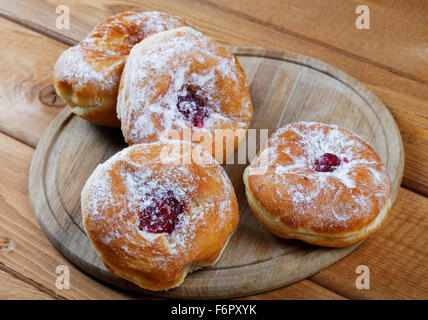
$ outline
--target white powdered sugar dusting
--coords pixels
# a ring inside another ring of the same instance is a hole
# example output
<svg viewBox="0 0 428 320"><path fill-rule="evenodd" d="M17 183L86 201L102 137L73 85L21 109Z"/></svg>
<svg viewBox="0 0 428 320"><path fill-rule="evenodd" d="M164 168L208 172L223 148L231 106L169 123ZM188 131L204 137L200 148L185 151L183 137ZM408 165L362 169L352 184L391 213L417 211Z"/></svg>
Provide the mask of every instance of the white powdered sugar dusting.
<svg viewBox="0 0 428 320"><path fill-rule="evenodd" d="M151 258L161 264L178 258L182 252L195 244L195 236L204 229L206 215L215 215L217 221L214 227L219 229L226 228L230 210L232 204L229 196L217 196L234 194L230 181L223 168L214 162L210 165L202 165L204 174L195 174L192 168L195 164L190 165L177 163L161 164L159 159L145 161L133 160L131 154L133 148L144 148L143 144L124 149L115 155L104 163L100 164L88 180L82 193L82 197L89 192L90 196L84 203L85 221L95 225L100 224L107 226L98 236L102 242L126 254L135 255L139 246L148 247L153 246L153 255ZM144 209L155 205L155 201L170 193L181 202L186 204L186 210L178 216L178 221L172 233L153 233L139 228L139 215ZM206 195L203 201L198 201L197 195L199 186L205 183L219 185L219 192ZM161 252L159 248L152 244L159 239L163 243ZM116 178L116 185L112 187L111 182L113 174ZM114 245L115 241L120 242L120 250ZM115 216L110 213L106 214L106 210L112 211L113 207ZM112 174L109 170L112 166L116 166ZM121 185L117 185L117 175L121 181ZM144 146L157 145L159 143L153 143ZM179 143L177 140L169 143Z"/></svg>
<svg viewBox="0 0 428 320"><path fill-rule="evenodd" d="M100 90L105 91L115 89L118 87L123 66L127 56L134 45L149 36L156 33L191 24L182 18L159 12L124 12L108 18L100 23L89 35L78 44L70 48L63 52L56 62L54 74L57 81L66 81L72 84L73 89L77 90L92 84L97 86Z"/></svg>
<svg viewBox="0 0 428 320"><path fill-rule="evenodd" d="M97 64L85 58L85 50L78 45L68 49L61 54L56 63L55 70L55 78L59 81L66 81L72 83L74 89L78 89L86 86L89 84L95 84L100 87L101 90L108 90L118 85L121 76L114 71L124 63L124 59L115 60L111 60L107 62L104 62L102 69L98 68Z"/></svg>
<svg viewBox="0 0 428 320"><path fill-rule="evenodd" d="M140 142L145 142L144 137L160 135L158 131L172 129L181 130L190 126L177 107L179 99L190 93L202 99L207 112L207 116L204 121L204 129L226 128L246 128L250 124L243 120L242 115L251 113L251 104L248 97L244 97L235 103L240 107L225 111L222 107L231 100L222 90L218 83L229 83L227 90L241 90L245 82L233 55L227 53L219 55L220 46L207 37L190 28L184 27L158 34L143 41L132 49L124 72L125 84L119 94L127 98L118 100L118 117L124 120L123 124L129 131L125 133L127 141ZM149 125L150 120L158 125ZM141 123L147 124L142 127Z"/></svg>
<svg viewBox="0 0 428 320"><path fill-rule="evenodd" d="M299 215L314 214L327 226L333 226L337 223L345 224L351 220L362 215L376 207L382 208L387 199L390 190L389 179L386 169L372 153L367 153L368 147L361 138L334 125L328 125L312 122L301 122L288 125L275 131L269 140L267 148L263 151L262 155L267 156L269 169L263 178L264 184L269 184L271 188L277 189L275 202L291 201L294 213ZM336 155L340 160L340 164L331 172L320 172L315 170L315 162L327 153ZM252 166L261 166L256 160Z"/></svg>

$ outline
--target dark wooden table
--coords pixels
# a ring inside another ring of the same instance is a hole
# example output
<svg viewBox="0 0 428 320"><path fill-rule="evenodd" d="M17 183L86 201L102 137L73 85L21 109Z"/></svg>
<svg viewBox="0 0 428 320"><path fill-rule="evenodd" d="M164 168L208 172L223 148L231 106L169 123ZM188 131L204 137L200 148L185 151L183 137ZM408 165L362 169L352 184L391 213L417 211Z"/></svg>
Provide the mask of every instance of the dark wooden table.
<svg viewBox="0 0 428 320"><path fill-rule="evenodd" d="M145 298L135 294L116 290L94 280L72 265L52 247L37 224L28 198L28 177L31 158L41 136L49 123L64 106L52 92L52 70L56 59L63 50L79 41L102 19L115 13L128 10L158 10L180 15L192 21L196 28L225 44L256 46L292 51L322 60L344 70L362 82L378 96L393 114L401 132L405 150L405 168L402 186L387 224L378 232L351 254L334 265L305 280L277 290L248 298L267 299L428 299L428 128L428 1L383 0L363 1L370 8L370 30L360 30L355 27L357 1L315 0L241 0L91 1L36 0L20 1L0 0L0 93L0 298L39 299L114 299ZM55 285L57 265L69 265L71 286L70 290L58 290ZM354 282L359 275L355 271L358 265L367 265L370 270L370 290L358 290ZM70 29L57 29L55 22L57 18L56 7L63 4L69 7L71 16Z"/></svg>

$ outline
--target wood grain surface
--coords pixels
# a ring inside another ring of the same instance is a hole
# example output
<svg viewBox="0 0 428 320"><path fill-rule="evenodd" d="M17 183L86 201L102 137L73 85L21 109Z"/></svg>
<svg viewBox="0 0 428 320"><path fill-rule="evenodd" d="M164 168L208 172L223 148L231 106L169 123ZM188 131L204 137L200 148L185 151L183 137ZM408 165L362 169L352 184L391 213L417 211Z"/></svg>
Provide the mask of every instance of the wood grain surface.
<svg viewBox="0 0 428 320"><path fill-rule="evenodd" d="M23 296L27 299L50 300L54 300L51 296L45 293L41 292L36 288L18 279L11 274L0 269L0 282L2 285L0 288L0 300L13 300L22 298Z"/></svg>
<svg viewBox="0 0 428 320"><path fill-rule="evenodd" d="M359 82L343 72L322 62L296 54L248 47L230 47L229 50L236 53L247 75L254 111L254 120L250 128L273 130L293 121L318 121L341 125L359 134L375 148L386 165L393 184L393 199L398 192L402 176L404 159L401 138L392 116L379 100ZM47 130L38 146L33 159L30 175L30 196L37 219L50 241L72 262L97 278L120 287L140 291L136 287L125 281L114 277L107 271L84 231L81 218L80 193L86 180L96 166L126 146L120 131L91 124L73 114L66 108L56 117ZM283 240L274 236L258 223L248 206L241 176L246 165L224 165L234 186L240 208L240 222L238 228L218 263L214 266L191 274L179 288L154 294L164 297L183 298L215 298L238 297L270 290L301 280L327 267L355 249L357 245L340 249L330 249L307 245L298 241Z"/></svg>
<svg viewBox="0 0 428 320"><path fill-rule="evenodd" d="M428 76L427 31L428 2L424 1L381 0L371 1L303 1L293 0L271 1L249 0L245 1L153 0L129 1L105 0L84 1L34 0L0 0L1 53L0 58L0 131L13 138L0 138L1 175L0 180L0 206L4 228L0 228L0 244L15 241L18 253L0 250L0 268L19 280L17 286L21 283L30 284L42 297L46 292L55 298L135 298L102 285L83 274L59 254L44 237L35 220L29 203L27 183L31 156L47 125L62 108L39 102L39 98L43 89L51 84L51 71L56 58L68 45L76 43L103 18L123 10L160 10L180 15L192 21L196 28L228 45L248 45L292 51L317 58L338 67L361 81L382 100L395 118L402 136L406 156L403 184L391 214L396 224L389 220L385 226L350 255L312 277L289 286L253 297L259 299L311 299L348 297L361 299L408 298L428 299L427 280L425 276L428 260L426 232L427 228L428 162L428 89L425 82ZM68 264L80 285L56 294L54 266L58 264ZM355 267L361 263L369 266L374 278L370 290L356 290L355 285ZM371 15L371 29L357 31L353 28L356 15L352 15L359 3L369 5ZM55 9L58 4L68 4L71 14L71 27L68 31L55 29ZM16 298L37 297L23 287L20 293L16 290ZM373 46L377 54L370 54ZM390 41L385 44L384 34Z"/></svg>
<svg viewBox="0 0 428 320"><path fill-rule="evenodd" d="M67 46L1 18L0 27L2 31L2 36L7 38L2 40L0 60L0 74L9 76L0 76L0 130L8 135L33 147L36 146L42 134L50 122L61 109L61 105L43 103L47 100L41 98L47 87L53 89L52 82L52 72L54 63L60 54Z"/></svg>

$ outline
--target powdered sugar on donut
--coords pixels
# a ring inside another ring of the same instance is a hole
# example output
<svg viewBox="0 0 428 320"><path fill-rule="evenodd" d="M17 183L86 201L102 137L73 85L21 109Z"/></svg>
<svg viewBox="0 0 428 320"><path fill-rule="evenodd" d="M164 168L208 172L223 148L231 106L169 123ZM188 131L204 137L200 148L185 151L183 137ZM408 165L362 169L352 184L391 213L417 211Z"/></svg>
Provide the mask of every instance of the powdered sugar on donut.
<svg viewBox="0 0 428 320"><path fill-rule="evenodd" d="M63 52L56 62L54 74L57 81L62 81L67 82L76 90L91 85L99 86L99 90L106 91L114 90L115 95L119 83L122 70L126 57L129 53L134 45L150 35L174 28L191 24L182 18L159 12L124 12L108 18L100 23L87 37L78 44Z"/></svg>
<svg viewBox="0 0 428 320"><path fill-rule="evenodd" d="M228 98L219 83L228 83L228 90L242 90L246 83L233 55L225 52L219 54L220 46L193 29L184 27L158 34L143 41L132 50L126 65L123 80L124 84L118 100L118 117L123 119L122 126L126 140L133 143L146 141L149 137L153 139L159 139L161 130L175 129L180 130L191 127L177 107L179 98L188 95L190 92L202 100L207 111L207 117L204 121L204 130L210 130L218 128L247 128L252 115L251 104L248 96L234 95L241 97L234 108L225 109L225 102ZM141 122L149 125L140 126Z"/></svg>
<svg viewBox="0 0 428 320"><path fill-rule="evenodd" d="M230 220L229 213L232 206L230 195L235 195L229 179L223 168L217 164L202 166L202 174L196 174L194 170L195 164L190 165L179 163L161 164L161 159L134 160L132 148L145 148L141 145L124 149L97 168L88 180L82 193L82 206L85 213L85 225L106 225L102 232L96 232L103 243L115 248L125 255L136 255L142 247L152 248L152 258L165 266L170 262L180 258L189 246L196 246L198 241L195 237L206 228L231 228L227 224ZM172 233L152 233L139 229L139 213L154 204L154 199L161 197L169 192L173 192L175 197L184 203L188 210L179 216L178 221ZM217 192L205 197L203 201L197 201L195 195L202 184L210 182L222 187ZM205 226L207 216L215 215L216 226ZM228 195L219 198L218 194ZM155 146L159 144L148 144L147 146ZM119 250L116 244L121 243ZM116 214L112 215L111 210ZM170 143L180 143L176 141Z"/></svg>
<svg viewBox="0 0 428 320"><path fill-rule="evenodd" d="M260 183L276 190L273 206L291 204L291 210L284 214L288 215L287 219L298 220L299 215L312 215L317 217L312 220L307 220L308 227L316 228L321 226L335 228L339 226L346 227L348 223L359 219L370 212L382 209L390 195L390 183L386 169L372 149L359 137L344 129L334 125L328 125L311 122L293 123L275 131L268 141L268 147L260 154L268 159L268 172L260 178ZM314 169L316 161L326 154L334 154L341 160L339 165L331 172L319 172ZM255 159L251 167L257 168L262 163ZM249 176L253 175L249 170Z"/></svg>
<svg viewBox="0 0 428 320"><path fill-rule="evenodd" d="M108 62L104 62L102 68L99 68L97 64L85 58L85 51L78 45L63 52L57 60L54 73L57 81L66 81L72 85L73 89L77 90L91 84L98 86L100 90L107 91L118 85L121 75L114 71L121 68L124 63L124 59L117 58Z"/></svg>

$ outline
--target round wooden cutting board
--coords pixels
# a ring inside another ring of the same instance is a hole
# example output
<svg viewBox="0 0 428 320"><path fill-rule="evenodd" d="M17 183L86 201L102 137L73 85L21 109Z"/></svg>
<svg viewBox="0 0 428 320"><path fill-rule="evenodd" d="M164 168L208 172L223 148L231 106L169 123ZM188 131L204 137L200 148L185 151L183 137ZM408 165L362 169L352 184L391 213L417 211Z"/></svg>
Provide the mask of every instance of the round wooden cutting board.
<svg viewBox="0 0 428 320"><path fill-rule="evenodd" d="M220 298L244 296L274 289L303 279L334 263L355 249L359 245L338 249L325 248L309 245L299 241L281 239L268 232L255 218L249 208L245 195L242 173L246 165L225 165L236 191L240 212L240 220L238 228L218 263L211 267L197 271L189 275L180 287L164 292L149 293L124 280L116 278L108 272L85 234L82 224L80 202L80 193L86 180L96 166L126 146L119 129L104 128L90 123L75 115L66 107L52 122L39 144L33 158L30 175L30 195L34 211L42 228L52 243L73 263L96 278L119 287L164 297L183 298ZM398 191L403 171L404 156L401 137L393 117L377 97L359 82L345 73L320 61L300 55L258 48L230 47L231 51L236 53L247 75L254 107L254 121L251 128L266 128L271 130L293 121L315 121L341 125L357 133L375 148L386 165L392 181L394 200Z"/></svg>

